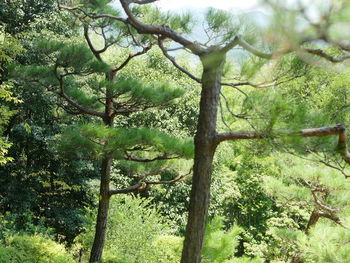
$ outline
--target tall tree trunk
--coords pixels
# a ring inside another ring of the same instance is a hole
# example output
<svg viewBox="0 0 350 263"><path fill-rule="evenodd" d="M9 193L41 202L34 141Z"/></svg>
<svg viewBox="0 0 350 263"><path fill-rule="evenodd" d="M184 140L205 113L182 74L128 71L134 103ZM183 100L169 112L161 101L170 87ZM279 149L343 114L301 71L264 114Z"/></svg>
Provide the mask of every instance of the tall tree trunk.
<svg viewBox="0 0 350 263"><path fill-rule="evenodd" d="M94 240L90 255L89 263L101 262L102 255L105 241L106 231L108 219L108 215L110 198L110 176L112 164L113 160L109 153L105 153L105 154L102 160L101 169L100 187L99 204L98 212L96 221L95 234ZM109 127L113 127L114 114L113 103L113 95L111 90L107 89L106 92L106 102L105 111L104 124ZM111 72L106 75L106 79L111 82L113 82L115 78L115 73ZM104 143L108 144L108 141Z"/></svg>
<svg viewBox="0 0 350 263"><path fill-rule="evenodd" d="M100 194L99 199L99 205L95 230L95 235L93 245L91 250L90 259L89 263L97 262L101 262L101 259L105 241L106 230L107 224L109 205L110 197L109 193L110 173L112 162L112 158L108 156L105 156L102 161L101 170Z"/></svg>
<svg viewBox="0 0 350 263"><path fill-rule="evenodd" d="M197 131L195 138L195 152L192 187L190 198L189 215L186 231L184 246L182 253L181 263L199 263L201 260L201 253L205 231L205 226L209 203L211 178L213 157L217 146L215 140L216 131L217 111L220 93L220 85L222 73L222 69L225 61L225 55L218 51L213 51L200 58L203 64L202 87L199 118L198 120Z"/></svg>

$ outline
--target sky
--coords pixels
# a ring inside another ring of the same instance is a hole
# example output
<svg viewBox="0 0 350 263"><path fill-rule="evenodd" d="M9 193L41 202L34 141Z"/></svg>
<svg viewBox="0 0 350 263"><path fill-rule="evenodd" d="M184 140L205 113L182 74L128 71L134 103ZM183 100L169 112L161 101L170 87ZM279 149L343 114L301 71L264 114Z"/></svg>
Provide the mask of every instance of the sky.
<svg viewBox="0 0 350 263"><path fill-rule="evenodd" d="M185 8L190 6L193 7L202 8L209 7L213 7L226 10L234 9L247 10L253 10L258 8L259 0L161 0L157 2L157 6L161 7L164 10L171 10Z"/></svg>

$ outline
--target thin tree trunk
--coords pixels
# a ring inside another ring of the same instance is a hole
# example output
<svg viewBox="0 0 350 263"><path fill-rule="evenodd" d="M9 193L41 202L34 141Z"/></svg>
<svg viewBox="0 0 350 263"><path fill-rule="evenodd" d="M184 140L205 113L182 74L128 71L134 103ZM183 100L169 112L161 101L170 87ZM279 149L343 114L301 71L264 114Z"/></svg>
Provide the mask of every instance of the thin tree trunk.
<svg viewBox="0 0 350 263"><path fill-rule="evenodd" d="M183 251L182 256L181 263L201 263L201 253L205 231L205 226L209 203L211 178L213 158L217 144L215 139L216 133L217 107L218 107L220 91L220 83L222 74L222 70L225 60L225 55L220 52L214 51L205 56L201 57L203 66L202 85L199 119L198 118L197 132L195 138L195 153L192 188L191 192L189 210L189 216L187 225Z"/></svg>
<svg viewBox="0 0 350 263"><path fill-rule="evenodd" d="M97 262L101 262L101 259L105 241L106 230L107 224L109 205L110 198L109 193L110 172L112 163L112 158L107 156L102 159L101 173L100 192L99 201L99 205L95 230L95 235L93 245L91 250L90 259L89 263Z"/></svg>
<svg viewBox="0 0 350 263"><path fill-rule="evenodd" d="M95 230L95 235L93 245L91 251L90 256L89 263L101 262L102 255L105 242L107 224L108 220L108 216L110 197L110 176L113 159L107 152L105 154L102 160L101 169L100 187L99 204ZM107 89L106 92L106 104L105 111L104 124L109 127L113 127L114 112L113 107L113 102L112 100L113 96L111 90ZM111 82L113 82L115 77L115 73L111 72L106 75L106 79ZM104 142L107 144L109 142Z"/></svg>

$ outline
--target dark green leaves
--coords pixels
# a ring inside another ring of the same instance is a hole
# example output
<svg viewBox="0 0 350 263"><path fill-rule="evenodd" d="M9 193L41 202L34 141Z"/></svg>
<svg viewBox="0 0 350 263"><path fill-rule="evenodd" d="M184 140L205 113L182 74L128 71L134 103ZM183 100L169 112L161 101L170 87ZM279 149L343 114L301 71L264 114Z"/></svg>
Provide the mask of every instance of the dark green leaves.
<svg viewBox="0 0 350 263"><path fill-rule="evenodd" d="M157 82L147 83L142 83L136 80L128 78L124 78L112 83L108 82L104 82L104 85L108 85L106 86L113 91L115 97L120 97L121 101L125 101L127 104L129 100L140 105L146 105L153 106L162 105L170 101L183 95L184 91L182 89L173 87L168 83Z"/></svg>
<svg viewBox="0 0 350 263"><path fill-rule="evenodd" d="M78 150L81 154L92 155L98 157L107 152L119 159L124 159L124 151L132 149L137 149L146 150L150 152L174 155L189 159L193 157L193 143L191 139L179 139L153 129L143 128L116 128L112 129L102 125L84 124L67 130L62 139L62 149L70 152Z"/></svg>
<svg viewBox="0 0 350 263"><path fill-rule="evenodd" d="M207 13L206 11L205 18L206 20L210 30L214 32L219 32L230 27L232 27L232 14L229 13L225 11L213 8L208 8Z"/></svg>

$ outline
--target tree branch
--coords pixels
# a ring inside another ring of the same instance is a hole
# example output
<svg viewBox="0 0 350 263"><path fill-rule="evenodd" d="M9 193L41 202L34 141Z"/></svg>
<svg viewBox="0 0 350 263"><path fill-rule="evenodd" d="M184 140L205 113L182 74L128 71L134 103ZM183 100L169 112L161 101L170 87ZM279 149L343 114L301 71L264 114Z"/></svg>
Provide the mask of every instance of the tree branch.
<svg viewBox="0 0 350 263"><path fill-rule="evenodd" d="M89 32L88 25L84 24L84 36L91 51L94 55L99 61L102 61L102 59L100 55L101 52L96 50L93 45L91 40L89 36Z"/></svg>
<svg viewBox="0 0 350 263"><path fill-rule="evenodd" d="M146 53L152 48L152 44L149 45L145 47L140 51L132 54L129 54L128 58L120 65L119 66L114 68L112 71L114 73L121 70L122 69L130 62L130 60L134 58L135 57L142 55Z"/></svg>
<svg viewBox="0 0 350 263"><path fill-rule="evenodd" d="M149 159L144 158L146 159L137 158L132 156L126 151L125 150L125 155L124 159L128 161L130 161L146 163L162 160L170 160L179 158L179 156L177 156L169 157L165 155L159 156Z"/></svg>
<svg viewBox="0 0 350 263"><path fill-rule="evenodd" d="M142 175L140 180L135 184L129 187L123 188L124 189L110 190L109 192L110 196L117 194L124 194L142 191L148 189L154 185L159 185L170 184L175 183L180 181L184 178L192 173L192 168L187 174L181 175L171 180L163 181L146 181L146 180L148 176L146 175Z"/></svg>
<svg viewBox="0 0 350 263"><path fill-rule="evenodd" d="M102 112L96 111L88 108L80 104L75 101L65 93L64 88L64 86L63 77L58 74L57 69L57 64L55 67L55 75L59 82L59 85L60 91L57 93L66 100L69 104L73 106L81 112L86 114L103 118L105 117L105 114Z"/></svg>
<svg viewBox="0 0 350 263"><path fill-rule="evenodd" d="M146 0L142 1L132 0L119 0L124 10L128 17L127 21L141 34L149 34L160 35L169 38L178 43L191 50L194 54L199 55L206 53L206 49L202 48L198 43L190 41L184 37L173 30L166 26L156 26L145 24L138 20L136 18L131 11L129 5L132 3L136 3L141 2L141 4L146 4L151 2L155 2L155 0Z"/></svg>
<svg viewBox="0 0 350 263"><path fill-rule="evenodd" d="M145 175L143 175L141 179L135 184L133 185L122 189L110 190L109 193L110 196L117 194L123 194L132 193L137 191L144 190L146 186L144 183L144 180L145 182L147 176Z"/></svg>
<svg viewBox="0 0 350 263"><path fill-rule="evenodd" d="M315 128L303 129L299 131L285 131L275 132L271 134L260 133L255 131L244 131L221 133L217 134L215 139L217 144L221 142L229 140L250 139L258 139L277 138L283 136L290 136L313 137L330 136L334 135L339 136L338 149L344 160L348 164L350 164L350 154L348 150L346 139L346 131L344 125L339 124L339 125L327 127Z"/></svg>
<svg viewBox="0 0 350 263"><path fill-rule="evenodd" d="M86 114L103 118L105 117L105 114L102 112L96 111L88 108L82 105L81 105L68 96L62 89L59 93L60 96L64 98L67 102L73 106L81 112Z"/></svg>
<svg viewBox="0 0 350 263"><path fill-rule="evenodd" d="M174 57L170 56L163 44L163 40L160 38L158 38L158 45L166 58L169 59L172 64L178 69L182 72L184 73L192 79L199 83L201 83L201 79L195 76L187 70L186 69L182 67L176 62Z"/></svg>
<svg viewBox="0 0 350 263"><path fill-rule="evenodd" d="M257 56L262 58L269 59L273 57L273 53L269 53L263 52L257 49L241 38L240 37L236 37L236 38L233 42L234 45L238 44L240 46L247 51ZM276 54L280 53L282 52L278 52Z"/></svg>
<svg viewBox="0 0 350 263"><path fill-rule="evenodd" d="M93 19L104 18L109 18L115 20L117 20L126 24L128 23L126 19L121 18L110 14L97 14L99 15L87 13L86 11L81 8L76 6L72 7L64 5L59 5L59 8L64 10L71 11L78 11L84 14L85 17L88 17Z"/></svg>
<svg viewBox="0 0 350 263"><path fill-rule="evenodd" d="M324 58L329 61L335 63L339 63L344 61L350 58L350 54L347 54L343 56L339 57L334 57L330 55L321 49L319 49L305 48L304 51L310 54L316 55L320 57Z"/></svg>

